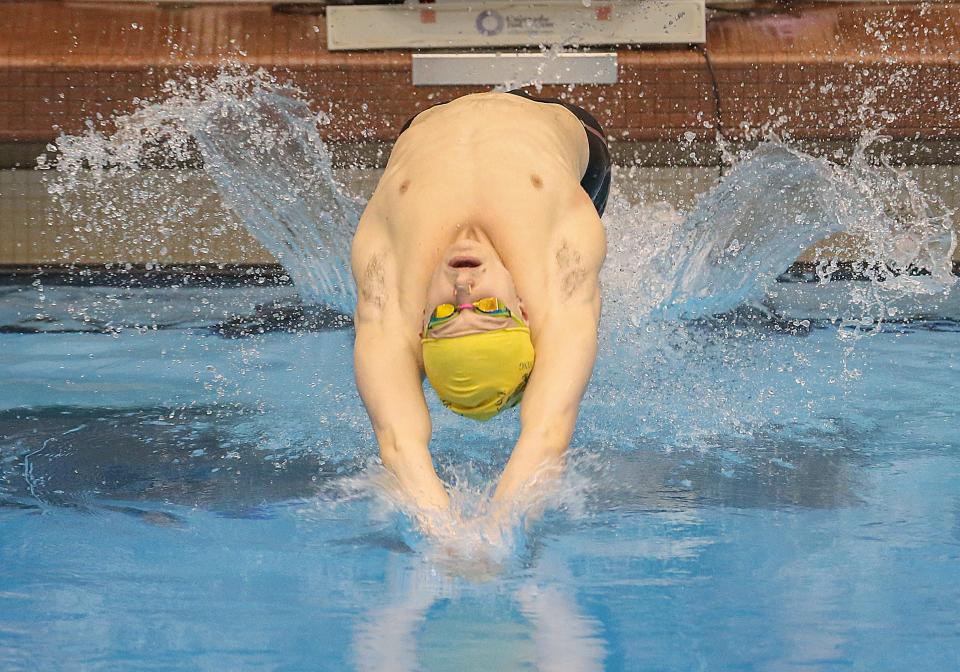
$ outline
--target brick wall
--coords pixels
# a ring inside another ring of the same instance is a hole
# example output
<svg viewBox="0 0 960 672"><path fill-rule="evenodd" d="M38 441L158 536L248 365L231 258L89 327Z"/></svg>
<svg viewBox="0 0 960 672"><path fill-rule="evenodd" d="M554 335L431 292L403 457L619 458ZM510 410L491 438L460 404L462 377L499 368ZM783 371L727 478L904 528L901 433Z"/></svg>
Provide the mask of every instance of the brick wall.
<svg viewBox="0 0 960 672"><path fill-rule="evenodd" d="M960 4L887 3L874 5L810 5L756 13L723 12L710 19L705 53L692 47L620 49L619 84L607 86L546 87L546 94L569 98L594 110L612 137L625 140L675 140L690 132L700 139L712 138L717 120L728 137L740 138L765 125L800 139L851 139L866 126L880 124L894 137L960 137L960 60L954 45L960 31ZM155 96L164 80L213 71L227 59L266 68L301 85L319 108L331 106L338 112L324 132L332 139L391 139L405 119L433 103L479 89L463 87L412 87L409 52L326 52L323 15L282 13L266 5L177 7L136 5L105 6L46 2L0 2L0 133L0 142L48 141L61 129L76 133L86 120L132 109L135 99Z"/></svg>

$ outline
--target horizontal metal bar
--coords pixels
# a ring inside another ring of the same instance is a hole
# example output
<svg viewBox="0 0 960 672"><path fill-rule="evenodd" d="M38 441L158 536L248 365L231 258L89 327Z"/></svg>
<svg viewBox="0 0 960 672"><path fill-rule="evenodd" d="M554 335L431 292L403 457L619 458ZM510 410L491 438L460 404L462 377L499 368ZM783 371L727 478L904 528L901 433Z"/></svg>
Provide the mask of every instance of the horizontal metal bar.
<svg viewBox="0 0 960 672"><path fill-rule="evenodd" d="M574 52L557 54L536 52L505 52L501 53L475 53L413 54L412 78L414 86L457 85L499 85L517 87L532 84L613 84L618 81L618 67L617 54L613 52L595 53Z"/></svg>

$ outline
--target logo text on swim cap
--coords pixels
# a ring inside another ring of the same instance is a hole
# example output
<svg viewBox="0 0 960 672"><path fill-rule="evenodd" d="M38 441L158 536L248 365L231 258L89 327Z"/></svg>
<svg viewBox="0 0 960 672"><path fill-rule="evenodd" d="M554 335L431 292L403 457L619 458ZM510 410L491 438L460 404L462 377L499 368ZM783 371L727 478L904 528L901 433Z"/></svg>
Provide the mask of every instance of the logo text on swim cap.
<svg viewBox="0 0 960 672"><path fill-rule="evenodd" d="M505 22L500 13L494 10L484 10L477 16L476 23L476 27L479 33L486 36L493 36L499 34L504 28Z"/></svg>

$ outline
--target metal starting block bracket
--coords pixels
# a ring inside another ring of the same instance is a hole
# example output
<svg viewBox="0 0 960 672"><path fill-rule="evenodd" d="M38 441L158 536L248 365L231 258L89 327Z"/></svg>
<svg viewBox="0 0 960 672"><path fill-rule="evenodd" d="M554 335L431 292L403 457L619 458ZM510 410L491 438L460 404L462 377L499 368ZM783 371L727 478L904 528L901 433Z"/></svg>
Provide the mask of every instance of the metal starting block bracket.
<svg viewBox="0 0 960 672"><path fill-rule="evenodd" d="M562 52L558 54L534 52L475 52L471 53L426 53L413 55L412 78L414 86L457 85L500 85L509 88L517 88L536 83L543 84L613 84L618 81L617 56L616 52Z"/></svg>

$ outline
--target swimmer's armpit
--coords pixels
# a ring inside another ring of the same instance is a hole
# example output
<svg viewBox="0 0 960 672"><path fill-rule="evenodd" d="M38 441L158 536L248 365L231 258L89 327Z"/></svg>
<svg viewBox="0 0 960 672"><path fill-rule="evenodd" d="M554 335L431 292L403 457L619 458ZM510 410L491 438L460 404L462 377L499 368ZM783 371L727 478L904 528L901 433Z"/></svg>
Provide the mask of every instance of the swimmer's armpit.
<svg viewBox="0 0 960 672"><path fill-rule="evenodd" d="M360 282L359 288L362 299L374 305L379 308L383 308L386 302L386 293L384 264L381 255L376 254L372 256L367 264Z"/></svg>
<svg viewBox="0 0 960 672"><path fill-rule="evenodd" d="M561 246L556 255L557 264L560 272L561 286L564 298L569 298L582 286L588 275L580 253L570 247L567 241L563 241Z"/></svg>

